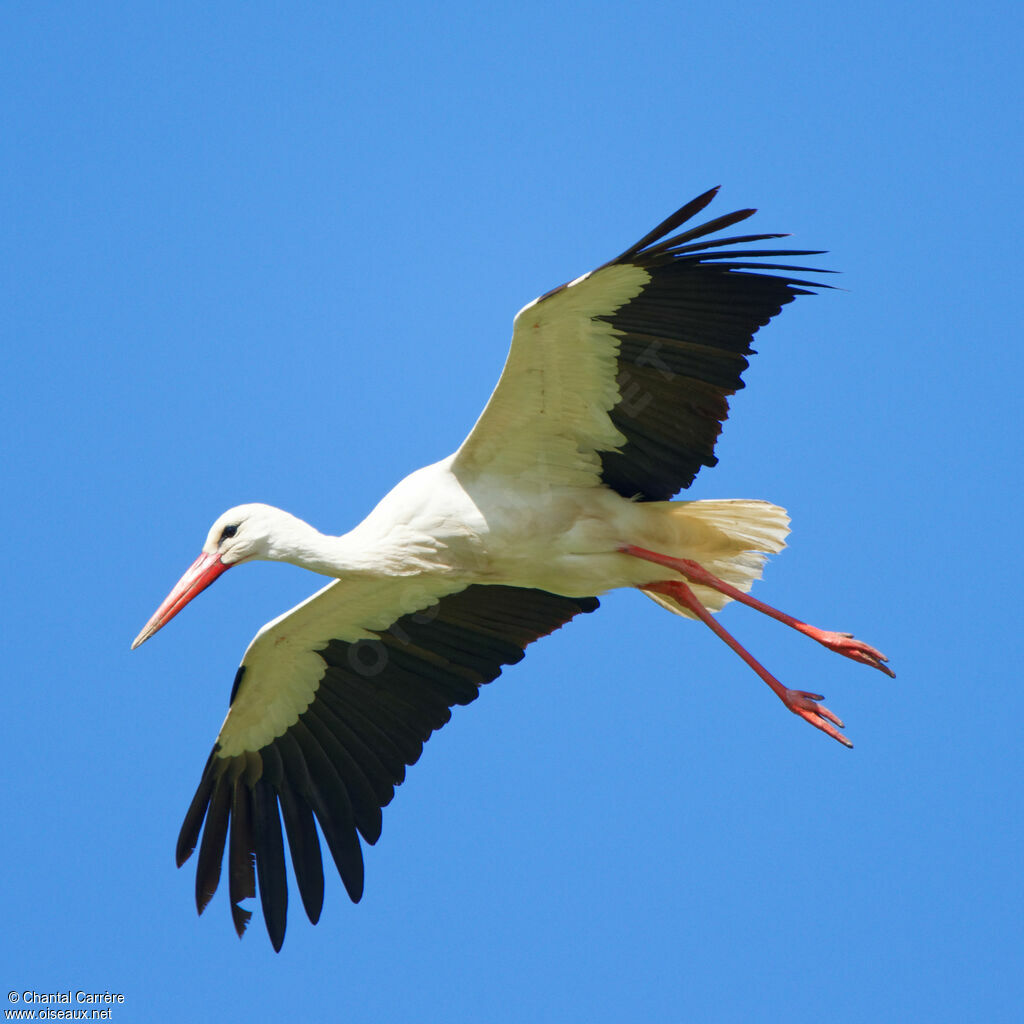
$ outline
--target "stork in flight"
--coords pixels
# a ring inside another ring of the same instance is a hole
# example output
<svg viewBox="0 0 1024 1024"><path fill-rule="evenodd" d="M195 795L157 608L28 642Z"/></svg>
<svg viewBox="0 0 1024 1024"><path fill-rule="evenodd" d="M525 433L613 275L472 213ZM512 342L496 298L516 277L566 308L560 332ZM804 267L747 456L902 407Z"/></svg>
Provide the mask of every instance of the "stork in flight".
<svg viewBox="0 0 1024 1024"><path fill-rule="evenodd" d="M711 615L733 599L768 614L838 653L892 675L883 654L849 635L812 627L747 595L768 554L782 550L790 521L780 507L754 500L669 501L704 466L715 465L714 446L746 366L753 334L795 297L818 285L789 275L818 271L759 260L816 254L816 250L731 248L784 236L756 234L706 240L755 212L744 209L673 234L713 199L713 189L684 206L620 256L529 304L516 315L508 361L486 408L456 453L402 480L355 529L339 537L325 535L284 511L261 504L240 505L214 522L201 553L133 642L137 648L232 565L259 559L290 562L334 579L326 587L259 630L237 671L227 713L176 843L178 866L190 857L202 833L196 872L196 902L201 914L218 886L226 845L232 918L240 937L251 915L240 903L258 892L273 948L283 944L287 907L285 834L304 911L315 924L322 909L324 879L318 825L352 901L363 892L362 839L373 845L381 834L382 812L432 733L448 722L454 704L467 704L532 642L599 605L595 594L634 586L667 610L703 621L748 663L792 712L848 747L840 721L815 694L785 688L726 631Z"/></svg>

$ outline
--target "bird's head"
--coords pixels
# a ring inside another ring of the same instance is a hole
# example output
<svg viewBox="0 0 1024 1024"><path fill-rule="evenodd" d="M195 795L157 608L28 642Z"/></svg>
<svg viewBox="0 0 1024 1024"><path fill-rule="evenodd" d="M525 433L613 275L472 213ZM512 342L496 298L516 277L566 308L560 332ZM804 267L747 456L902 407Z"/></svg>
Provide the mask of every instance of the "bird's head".
<svg viewBox="0 0 1024 1024"><path fill-rule="evenodd" d="M237 506L223 513L214 523L210 529L200 555L184 574L133 642L132 649L138 647L177 614L181 609L229 568L244 561L275 558L275 540L280 534L283 520L294 520L289 514L270 506L256 503Z"/></svg>
<svg viewBox="0 0 1024 1024"><path fill-rule="evenodd" d="M223 513L211 526L202 549L203 556L218 557L226 568L244 561L274 558L274 538L280 531L282 520L290 520L294 518L281 510L264 504L252 503L237 506Z"/></svg>

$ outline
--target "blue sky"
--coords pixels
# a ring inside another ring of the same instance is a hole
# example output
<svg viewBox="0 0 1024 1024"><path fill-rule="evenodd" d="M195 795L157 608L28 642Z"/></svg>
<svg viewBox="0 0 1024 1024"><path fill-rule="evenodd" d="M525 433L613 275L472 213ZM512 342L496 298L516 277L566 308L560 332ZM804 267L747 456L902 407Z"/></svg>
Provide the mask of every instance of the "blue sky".
<svg viewBox="0 0 1024 1024"><path fill-rule="evenodd" d="M113 1020L304 1019L459 1021L995 1021L1017 1019L1022 992L1019 612L1020 314L1020 6L1012 3L811 5L779 4L55 4L4 4L0 213L3 252L4 634L2 980L12 989L122 991ZM745 608L729 607L721 620L790 686L824 692L857 746L849 753L800 722L711 634L626 592L536 647L433 738L388 809L357 908L332 876L317 928L293 906L283 953L273 954L258 915L243 942L233 937L225 892L197 919L191 868L174 869L173 842L226 706L235 667L254 630L320 585L298 568L260 564L228 575L139 652L128 644L198 550L214 517L243 500L276 503L331 533L348 529L402 476L457 446L497 380L515 311L534 296L611 258L694 194L721 183L716 212L759 206L753 229L793 231L796 246L826 249L842 290L798 301L765 332L719 446L720 466L697 477L691 497L764 497L790 509L792 545L769 566L758 596L822 626L852 630L891 656L896 682L841 659Z"/></svg>

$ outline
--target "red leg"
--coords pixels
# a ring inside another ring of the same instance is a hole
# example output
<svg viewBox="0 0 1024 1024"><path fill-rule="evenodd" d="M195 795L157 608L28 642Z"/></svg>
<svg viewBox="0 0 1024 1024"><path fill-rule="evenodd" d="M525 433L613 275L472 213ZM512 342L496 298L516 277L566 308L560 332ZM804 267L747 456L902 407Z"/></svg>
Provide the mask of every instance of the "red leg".
<svg viewBox="0 0 1024 1024"><path fill-rule="evenodd" d="M892 671L885 663L888 659L873 647L853 638L852 634L819 629L778 610L741 591L711 574L695 561L667 556L631 545L619 549L624 553L647 560L674 570L686 577L690 582L706 586L759 611L795 629L831 650L851 659L878 669L891 677L895 677Z"/></svg>
<svg viewBox="0 0 1024 1024"><path fill-rule="evenodd" d="M835 728L844 728L843 722L828 709L817 702L823 699L821 695L787 689L757 661L711 614L700 602L686 583L680 580L651 583L640 588L646 591L654 591L671 597L696 615L751 667L792 712L846 746L852 748L852 743Z"/></svg>

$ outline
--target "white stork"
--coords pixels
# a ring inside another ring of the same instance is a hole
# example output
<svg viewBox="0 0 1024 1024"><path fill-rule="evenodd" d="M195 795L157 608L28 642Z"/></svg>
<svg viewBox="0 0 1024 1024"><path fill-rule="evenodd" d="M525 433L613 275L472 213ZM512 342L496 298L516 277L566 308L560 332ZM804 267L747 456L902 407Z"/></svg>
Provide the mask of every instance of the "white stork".
<svg viewBox="0 0 1024 1024"><path fill-rule="evenodd" d="M599 605L595 595L620 587L635 587L672 612L703 621L750 665L791 711L847 746L840 721L814 694L787 689L764 668L710 615L734 599L776 618L844 656L892 674L882 653L846 634L816 629L746 595L768 555L783 549L789 521L784 509L762 501L669 501L702 467L715 465L714 445L750 354L752 335L796 296L817 285L788 275L811 269L757 261L764 257L805 256L818 251L730 248L784 236L760 233L706 241L706 236L750 217L748 208L672 234L713 199L715 189L688 203L614 260L528 304L516 317L508 360L486 408L458 451L402 480L353 531L329 537L286 512L261 504L240 505L214 522L201 553L131 645L137 648L230 566L258 559L291 562L334 581L257 632L237 671L227 713L177 840L178 866L191 855L201 835L195 896L200 914L217 889L226 844L233 924L241 937L251 914L240 905L258 891L273 948L282 945L288 905L282 819L303 906L314 924L322 911L324 876L316 820L352 901L361 899L364 873L360 840L376 843L385 807L431 734L449 721L451 705L468 703L533 641Z"/></svg>

